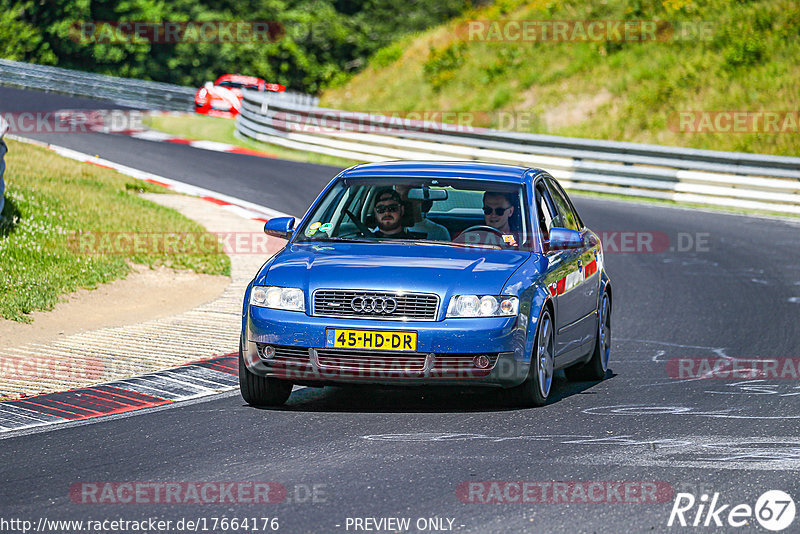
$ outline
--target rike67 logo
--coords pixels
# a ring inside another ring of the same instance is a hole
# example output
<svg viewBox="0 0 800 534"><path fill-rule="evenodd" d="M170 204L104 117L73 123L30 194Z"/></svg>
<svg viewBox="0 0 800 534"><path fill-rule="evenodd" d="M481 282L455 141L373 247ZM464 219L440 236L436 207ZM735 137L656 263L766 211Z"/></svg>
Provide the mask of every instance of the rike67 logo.
<svg viewBox="0 0 800 534"><path fill-rule="evenodd" d="M747 504L739 504L735 505L719 503L719 493L714 493L710 501L708 494L703 494L698 500L692 493L678 493L675 498L667 526L679 525L684 527L688 526L697 527L740 527L754 524L754 520L764 528L771 531L781 531L789 527L795 519L796 509L794 500L788 493L778 490L771 490L762 494L757 500L754 507Z"/></svg>

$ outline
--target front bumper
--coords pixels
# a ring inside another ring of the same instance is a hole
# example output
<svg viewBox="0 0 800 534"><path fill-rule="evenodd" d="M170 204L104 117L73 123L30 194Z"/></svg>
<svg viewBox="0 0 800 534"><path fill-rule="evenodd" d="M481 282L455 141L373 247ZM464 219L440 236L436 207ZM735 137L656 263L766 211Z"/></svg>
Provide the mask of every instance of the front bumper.
<svg viewBox="0 0 800 534"><path fill-rule="evenodd" d="M390 385L455 385L512 387L523 382L528 375L529 361L525 349L527 325L517 317L504 318L449 319L433 322L409 322L313 317L303 313L282 311L250 306L243 334L243 359L249 371L257 375L286 379L295 383L322 384L363 383ZM337 328L417 332L417 349L415 353L401 352L331 349L325 346L327 328ZM474 357L486 355L492 364L485 370L474 365ZM265 359L263 352L265 344L276 348L275 356Z"/></svg>

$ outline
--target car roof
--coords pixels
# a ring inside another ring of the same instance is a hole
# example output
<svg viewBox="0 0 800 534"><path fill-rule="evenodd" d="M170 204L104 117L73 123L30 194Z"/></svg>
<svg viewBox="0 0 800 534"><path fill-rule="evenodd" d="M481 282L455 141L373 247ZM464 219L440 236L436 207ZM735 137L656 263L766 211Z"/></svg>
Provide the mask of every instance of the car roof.
<svg viewBox="0 0 800 534"><path fill-rule="evenodd" d="M538 174L538 170L520 166L481 162L445 161L392 161L388 162L362 164L349 168L342 173L341 177L360 177L401 176L431 178L465 178L487 180L511 183L525 183L528 171L534 171L533 175Z"/></svg>
<svg viewBox="0 0 800 534"><path fill-rule="evenodd" d="M235 83L250 84L257 85L264 80L256 77L234 74L223 74L215 81L215 85L220 83L224 81L229 81Z"/></svg>

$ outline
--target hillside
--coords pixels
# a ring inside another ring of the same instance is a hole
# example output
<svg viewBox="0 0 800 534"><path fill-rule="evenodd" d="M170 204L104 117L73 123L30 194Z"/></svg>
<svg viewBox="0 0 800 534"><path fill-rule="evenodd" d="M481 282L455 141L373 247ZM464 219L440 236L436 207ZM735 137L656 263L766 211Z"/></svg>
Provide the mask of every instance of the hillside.
<svg viewBox="0 0 800 534"><path fill-rule="evenodd" d="M574 1L503 1L475 10L434 29L401 39L373 55L367 68L340 87L329 88L323 95L322 105L335 108L387 112L444 110L474 112L475 124L558 135L652 143L712 149L800 155L800 125L797 120L800 107L800 2L785 0L757 0L730 2L726 0L661 0L632 2L609 0L603 4ZM553 39L555 23L567 23L567 30ZM625 22L636 30L625 35ZM606 21L595 29L591 22Z"/></svg>

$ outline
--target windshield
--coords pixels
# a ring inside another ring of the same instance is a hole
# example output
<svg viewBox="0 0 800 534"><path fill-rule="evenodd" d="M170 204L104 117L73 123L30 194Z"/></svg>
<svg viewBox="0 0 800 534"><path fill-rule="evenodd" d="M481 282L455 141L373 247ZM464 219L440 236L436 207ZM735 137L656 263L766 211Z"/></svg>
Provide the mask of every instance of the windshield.
<svg viewBox="0 0 800 534"><path fill-rule="evenodd" d="M234 88L239 88L239 89L243 88L253 90L257 90L259 89L257 85L249 84L246 85L241 83L228 81L224 81L217 84L219 87Z"/></svg>
<svg viewBox="0 0 800 534"><path fill-rule="evenodd" d="M531 237L522 186L513 184L462 179L412 179L400 178L342 179L330 189L297 233L297 240L306 242L346 240L377 242L410 241L423 244L498 249L512 249L529 248Z"/></svg>

